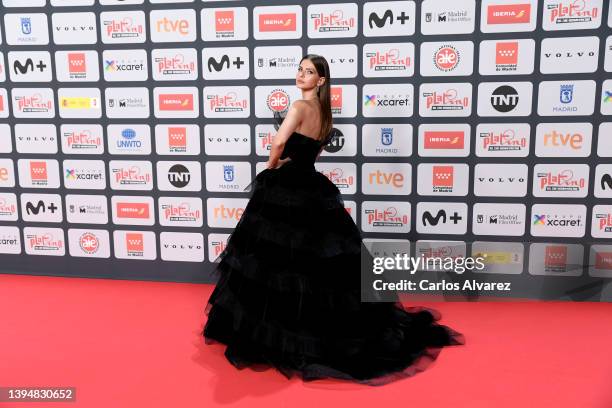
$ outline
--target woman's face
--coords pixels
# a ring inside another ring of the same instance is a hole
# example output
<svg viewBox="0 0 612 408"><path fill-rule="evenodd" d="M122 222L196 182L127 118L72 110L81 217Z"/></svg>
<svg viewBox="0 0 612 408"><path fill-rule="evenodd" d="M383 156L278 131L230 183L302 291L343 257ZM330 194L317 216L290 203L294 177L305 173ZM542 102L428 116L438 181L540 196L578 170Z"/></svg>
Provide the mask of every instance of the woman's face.
<svg viewBox="0 0 612 408"><path fill-rule="evenodd" d="M296 86L301 89L308 90L313 88L320 84L320 78L314 65L309 59L304 59L300 64L297 70L296 79Z"/></svg>

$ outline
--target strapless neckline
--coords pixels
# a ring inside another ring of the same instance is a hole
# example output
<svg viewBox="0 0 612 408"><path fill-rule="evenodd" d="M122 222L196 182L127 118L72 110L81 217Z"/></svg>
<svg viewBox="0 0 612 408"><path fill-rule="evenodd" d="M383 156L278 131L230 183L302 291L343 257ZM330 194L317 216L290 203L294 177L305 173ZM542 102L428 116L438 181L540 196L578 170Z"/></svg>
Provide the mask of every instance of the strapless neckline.
<svg viewBox="0 0 612 408"><path fill-rule="evenodd" d="M309 139L317 143L320 143L320 141L313 138L305 135L296 131L293 132L293 133L303 137L307 139Z"/></svg>

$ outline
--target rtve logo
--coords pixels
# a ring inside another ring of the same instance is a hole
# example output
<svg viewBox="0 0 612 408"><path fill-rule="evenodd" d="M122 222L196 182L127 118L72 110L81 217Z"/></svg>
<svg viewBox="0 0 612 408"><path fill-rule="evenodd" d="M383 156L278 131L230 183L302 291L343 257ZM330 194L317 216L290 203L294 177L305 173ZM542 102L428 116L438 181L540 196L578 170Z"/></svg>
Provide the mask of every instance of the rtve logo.
<svg viewBox="0 0 612 408"><path fill-rule="evenodd" d="M387 172L376 169L377 170L367 173L367 179L369 184L374 185L382 186L386 186L390 185L397 188L403 187L405 179L402 173L396 172Z"/></svg>
<svg viewBox="0 0 612 408"><path fill-rule="evenodd" d="M238 207L232 207L226 206L222 203L217 206L213 208L213 216L215 220L224 220L239 221L244 211L244 208Z"/></svg>
<svg viewBox="0 0 612 408"><path fill-rule="evenodd" d="M572 133L558 132L557 130L553 130L549 133L545 133L543 143L545 147L552 147L567 146L573 149L578 149L582 148L584 139L583 135L579 133Z"/></svg>
<svg viewBox="0 0 612 408"><path fill-rule="evenodd" d="M156 21L155 24L156 31L159 33L177 33L183 35L189 34L189 24L188 20L183 19L173 20L175 19L170 19L164 16L162 19Z"/></svg>
<svg viewBox="0 0 612 408"><path fill-rule="evenodd" d="M409 195L411 192L411 175L412 171L411 164L407 163L366 163L362 165L362 190L364 194L378 194L401 195Z"/></svg>
<svg viewBox="0 0 612 408"><path fill-rule="evenodd" d="M191 9L184 9L180 10L153 10L150 14L150 22L151 38L153 42L186 42L195 41L196 37L196 17L195 10Z"/></svg>

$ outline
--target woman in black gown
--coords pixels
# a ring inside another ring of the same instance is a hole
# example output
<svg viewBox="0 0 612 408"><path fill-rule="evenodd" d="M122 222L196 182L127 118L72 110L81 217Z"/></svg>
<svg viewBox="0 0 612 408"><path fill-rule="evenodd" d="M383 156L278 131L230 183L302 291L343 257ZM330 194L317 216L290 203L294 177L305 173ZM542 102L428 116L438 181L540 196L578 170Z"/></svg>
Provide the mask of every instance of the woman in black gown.
<svg viewBox="0 0 612 408"><path fill-rule="evenodd" d="M324 378L337 378L370 385L380 385L421 372L435 359L444 346L465 344L464 335L435 322L441 317L436 310L420 307L405 307L399 302L361 302L360 259L365 250L360 231L345 208L339 189L323 174L315 170L314 163L324 147L336 134L331 122L329 68L326 59L317 55L307 55L301 60L295 83L301 90L303 99L293 102L277 130L267 167L254 178L250 185L250 199L241 217L230 236L215 271L218 281L206 305L207 321L202 332L207 344L222 343L226 345L225 356L235 367L267 368L273 366L289 379L296 374L306 381Z"/></svg>

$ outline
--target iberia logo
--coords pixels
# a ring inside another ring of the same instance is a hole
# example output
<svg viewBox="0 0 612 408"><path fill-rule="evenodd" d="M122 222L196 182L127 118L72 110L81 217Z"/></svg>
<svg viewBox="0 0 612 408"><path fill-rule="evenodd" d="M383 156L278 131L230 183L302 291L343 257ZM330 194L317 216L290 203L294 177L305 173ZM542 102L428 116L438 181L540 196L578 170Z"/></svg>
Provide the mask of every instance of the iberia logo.
<svg viewBox="0 0 612 408"><path fill-rule="evenodd" d="M149 204L145 203L135 203L119 202L115 205L117 210L116 212L118 218L127 218L148 219L150 216Z"/></svg>
<svg viewBox="0 0 612 408"><path fill-rule="evenodd" d="M159 109L162 111L192 111L194 108L194 94L159 94Z"/></svg>
<svg viewBox="0 0 612 408"><path fill-rule="evenodd" d="M296 24L297 18L296 13L274 13L270 14L259 14L259 31L264 32L292 31L296 31L297 27Z"/></svg>
<svg viewBox="0 0 612 408"><path fill-rule="evenodd" d="M488 5L487 22L489 24L522 24L530 22L531 14L531 6L528 2L523 4L492 5Z"/></svg>

